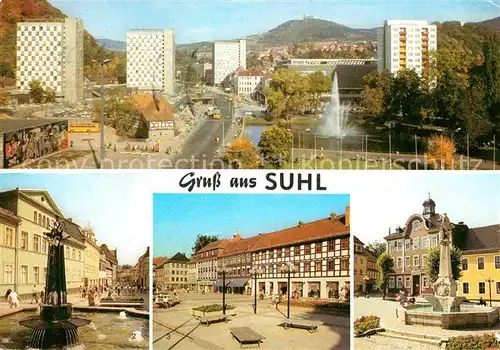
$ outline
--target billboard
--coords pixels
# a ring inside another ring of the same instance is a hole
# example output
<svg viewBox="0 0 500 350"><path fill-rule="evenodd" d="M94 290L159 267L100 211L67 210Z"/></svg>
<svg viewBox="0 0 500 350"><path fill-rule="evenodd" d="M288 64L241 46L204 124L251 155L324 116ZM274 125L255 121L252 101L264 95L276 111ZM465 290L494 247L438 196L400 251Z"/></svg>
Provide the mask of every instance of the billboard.
<svg viewBox="0 0 500 350"><path fill-rule="evenodd" d="M4 133L3 146L3 168L9 168L22 164L27 161L33 160L46 155L59 151L64 150L68 148L68 121L58 121L60 122L51 123L35 127L28 128L6 133Z"/></svg>

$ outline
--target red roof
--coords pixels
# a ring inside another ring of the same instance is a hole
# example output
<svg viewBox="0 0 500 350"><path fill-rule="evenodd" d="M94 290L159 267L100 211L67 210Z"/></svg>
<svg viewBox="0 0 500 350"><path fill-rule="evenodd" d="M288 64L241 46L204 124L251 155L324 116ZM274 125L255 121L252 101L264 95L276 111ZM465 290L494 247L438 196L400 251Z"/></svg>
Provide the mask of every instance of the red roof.
<svg viewBox="0 0 500 350"><path fill-rule="evenodd" d="M224 247L227 240L223 239L224 240L218 240L210 243L195 253L197 254L212 250L219 248L223 248Z"/></svg>
<svg viewBox="0 0 500 350"><path fill-rule="evenodd" d="M153 266L156 266L167 260L167 258L165 257L155 257L157 258L153 258Z"/></svg>
<svg viewBox="0 0 500 350"><path fill-rule="evenodd" d="M240 76L264 76L265 74L264 70L252 68L251 69L243 70L237 72L237 75Z"/></svg>
<svg viewBox="0 0 500 350"><path fill-rule="evenodd" d="M345 235L350 233L350 226L345 224L345 215L339 215L332 218L331 217L307 223L303 223L293 227L287 228L282 230L260 235L260 239L251 250L264 250L276 247L295 244L340 236Z"/></svg>

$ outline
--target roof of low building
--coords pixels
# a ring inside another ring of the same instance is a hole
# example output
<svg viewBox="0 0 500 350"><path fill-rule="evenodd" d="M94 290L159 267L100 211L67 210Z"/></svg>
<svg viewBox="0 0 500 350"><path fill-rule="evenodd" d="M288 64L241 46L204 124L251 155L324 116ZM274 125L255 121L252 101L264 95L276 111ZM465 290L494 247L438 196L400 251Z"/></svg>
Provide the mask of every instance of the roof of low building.
<svg viewBox="0 0 500 350"><path fill-rule="evenodd" d="M164 96L158 94L142 93L134 94L127 99L140 110L145 120L149 122L156 121L170 121L174 120L173 105L168 102Z"/></svg>
<svg viewBox="0 0 500 350"><path fill-rule="evenodd" d="M197 251L196 254L197 254L212 250L219 248L223 248L225 245L227 240L223 239L224 240L219 240L212 242L208 244L204 247Z"/></svg>
<svg viewBox="0 0 500 350"><path fill-rule="evenodd" d="M153 266L156 266L162 263L167 260L167 257L156 257L154 258L153 259Z"/></svg>
<svg viewBox="0 0 500 350"><path fill-rule="evenodd" d="M261 238L252 250L262 250L282 246L295 244L346 235L350 233L350 226L345 225L345 214L335 216L306 223L300 223L296 226L291 227L277 231L261 235Z"/></svg>
<svg viewBox="0 0 500 350"><path fill-rule="evenodd" d="M464 246L462 248L464 254L471 254L475 252L490 252L500 251L500 224L494 224L496 225L482 226L483 227L470 228L467 235Z"/></svg>
<svg viewBox="0 0 500 350"><path fill-rule="evenodd" d="M260 69L253 68L249 68L251 69L241 70L237 71L237 75L240 76L263 76L265 75L265 71Z"/></svg>
<svg viewBox="0 0 500 350"><path fill-rule="evenodd" d="M0 119L0 127L1 133L8 133L22 130L27 129L41 127L50 124L62 121L58 119Z"/></svg>
<svg viewBox="0 0 500 350"><path fill-rule="evenodd" d="M245 253L250 251L254 248L261 238L262 236L258 235L248 238L242 238L234 240L229 241L220 256L221 257L229 256L239 254Z"/></svg>

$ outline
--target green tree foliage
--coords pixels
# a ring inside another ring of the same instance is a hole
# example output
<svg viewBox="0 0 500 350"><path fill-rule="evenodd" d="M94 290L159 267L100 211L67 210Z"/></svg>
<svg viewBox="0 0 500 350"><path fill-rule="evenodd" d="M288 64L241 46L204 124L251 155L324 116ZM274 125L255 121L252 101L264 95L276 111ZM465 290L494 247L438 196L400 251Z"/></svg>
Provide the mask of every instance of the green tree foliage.
<svg viewBox="0 0 500 350"><path fill-rule="evenodd" d="M6 94L4 89L1 86L0 88L0 106L3 106L8 104L8 98Z"/></svg>
<svg viewBox="0 0 500 350"><path fill-rule="evenodd" d="M239 137L234 140L230 145L226 151L223 158L225 163L232 168L237 169L239 168L244 169L256 169L260 167L260 159L259 154L257 150L254 146L251 141L248 137Z"/></svg>
<svg viewBox="0 0 500 350"><path fill-rule="evenodd" d="M394 262L391 256L386 251L378 257L377 261L378 277L377 284L379 288L383 291L383 300L385 300L386 294L387 289L389 281L389 274L393 272L394 266Z"/></svg>
<svg viewBox="0 0 500 350"><path fill-rule="evenodd" d="M185 81L192 83L197 83L201 82L201 78L202 78L200 71L195 68L191 63L190 65L188 65L185 75Z"/></svg>
<svg viewBox="0 0 500 350"><path fill-rule="evenodd" d="M203 248L210 243L218 240L218 237L215 235L204 235L198 234L194 243L194 245L192 248L192 252L195 253L199 251L199 250Z"/></svg>
<svg viewBox="0 0 500 350"><path fill-rule="evenodd" d="M440 257L440 246L436 246L429 249L425 263L426 271L426 275L428 276L430 283L434 283L438 278L439 273ZM461 267L462 253L458 248L454 246L451 251L451 263L453 279L457 281L459 280L462 274Z"/></svg>
<svg viewBox="0 0 500 350"><path fill-rule="evenodd" d="M320 103L319 98L322 93L330 92L331 86L331 78L326 76L321 72L317 72L307 76L303 76L296 71L285 69L281 69L274 74L271 82L265 93L267 99L269 112L272 118L290 118L293 114L302 113L312 109L314 110L318 108Z"/></svg>
<svg viewBox="0 0 500 350"><path fill-rule="evenodd" d="M402 120L414 124L422 124L422 113L424 106L424 93L421 88L421 77L413 70L401 70L395 77L393 81L391 94L392 98L391 109L392 115L401 116Z"/></svg>
<svg viewBox="0 0 500 350"><path fill-rule="evenodd" d="M485 106L490 117L490 120L497 128L500 127L500 39L498 36L490 35L485 42L483 47L484 59L484 63L481 68L482 76L484 87Z"/></svg>
<svg viewBox="0 0 500 350"><path fill-rule="evenodd" d="M56 98L55 91L50 88L46 88L44 96L44 99L45 103L51 103L55 102Z"/></svg>
<svg viewBox="0 0 500 350"><path fill-rule="evenodd" d="M364 86L361 95L361 105L370 116L375 117L380 117L386 114L390 100L390 96L393 79L391 74L387 71L380 73L375 71L366 75L364 78Z"/></svg>
<svg viewBox="0 0 500 350"><path fill-rule="evenodd" d="M247 68L254 68L259 69L264 68L263 62L259 59L257 52L250 52L247 56Z"/></svg>
<svg viewBox="0 0 500 350"><path fill-rule="evenodd" d="M377 258L386 251L386 243L382 241L375 241L370 243L369 243L366 248L368 248L375 256Z"/></svg>
<svg viewBox="0 0 500 350"><path fill-rule="evenodd" d="M280 125L273 125L262 132L258 146L264 158L265 162L270 164L276 168L280 168L287 162L291 162L292 140L292 133Z"/></svg>
<svg viewBox="0 0 500 350"><path fill-rule="evenodd" d="M332 87L332 82L331 77L325 75L323 72L318 71L313 73L308 76L310 84L310 88L309 91L312 96L312 100L311 103L313 108L316 109L320 107L320 98L321 94L330 92Z"/></svg>
<svg viewBox="0 0 500 350"><path fill-rule="evenodd" d="M139 135L143 121L141 112L133 105L127 101L123 101L120 97L113 97L105 100L104 117L104 123L114 128L119 136L143 137L143 135ZM101 117L101 103L100 101L96 103L94 113L95 111L96 121L99 121Z"/></svg>
<svg viewBox="0 0 500 350"><path fill-rule="evenodd" d="M43 103L45 100L45 92L42 86L40 81L34 80L29 83L30 93L30 97L33 102L37 104Z"/></svg>

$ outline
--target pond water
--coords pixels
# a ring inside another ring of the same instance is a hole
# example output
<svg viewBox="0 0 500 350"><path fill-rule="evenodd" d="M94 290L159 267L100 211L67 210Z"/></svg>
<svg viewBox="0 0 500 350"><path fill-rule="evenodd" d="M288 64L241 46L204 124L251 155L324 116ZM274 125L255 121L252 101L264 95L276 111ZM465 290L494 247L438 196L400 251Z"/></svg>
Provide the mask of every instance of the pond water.
<svg viewBox="0 0 500 350"><path fill-rule="evenodd" d="M149 349L149 321L145 319L136 318L128 316L124 319L120 318L118 313L86 313L74 312L72 316L90 319L92 323L78 329L79 340L79 344L69 348L81 350L100 349L106 350L117 349ZM20 312L13 315L0 318L0 349L26 349L31 335L31 330L18 324L18 322L27 317L36 315L32 312Z"/></svg>

